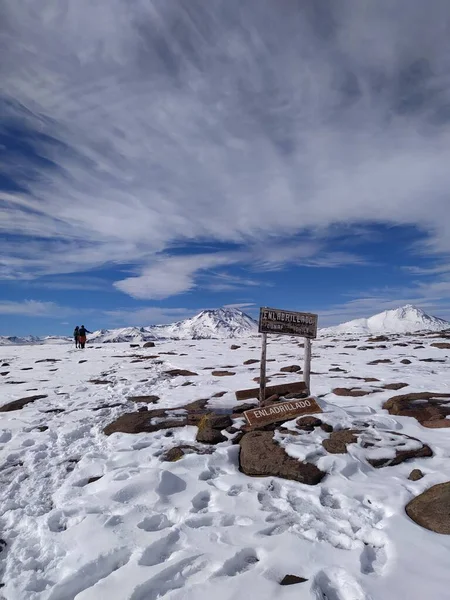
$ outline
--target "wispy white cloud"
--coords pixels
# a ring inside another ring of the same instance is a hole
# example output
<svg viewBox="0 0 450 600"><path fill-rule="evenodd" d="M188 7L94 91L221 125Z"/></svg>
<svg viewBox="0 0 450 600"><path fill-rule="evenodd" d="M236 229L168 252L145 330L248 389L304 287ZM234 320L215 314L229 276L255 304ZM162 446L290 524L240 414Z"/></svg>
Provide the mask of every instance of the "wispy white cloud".
<svg viewBox="0 0 450 600"><path fill-rule="evenodd" d="M5 315L16 315L38 317L46 317L50 318L59 317L72 313L72 309L62 307L55 303L51 302L44 302L32 300L26 300L19 302L10 302L0 301L0 314Z"/></svg>
<svg viewBox="0 0 450 600"><path fill-rule="evenodd" d="M195 288L200 275L210 269L248 263L250 248L259 248L253 264L276 269L295 259L313 266L330 266L357 261L356 255L334 252L325 243L308 243L295 253L295 244L285 243L303 231L327 232L331 225L359 226L374 222L418 227L428 238L423 251L442 253L450 250L449 188L450 127L447 108L450 102L450 44L446 27L450 14L448 0L435 0L431 6L419 0L381 0L372 3L341 0L280 4L277 0L147 1L110 0L103 3L41 1L36 11L35 0L3 3L0 45L3 106L7 122L28 133L29 153L21 155L21 166L7 161L3 169L22 185L23 191L1 195L0 231L29 238L1 245L0 275L12 278L79 272L102 265L137 264L140 270L116 284L117 288L137 298L161 298ZM217 264L216 258L160 258L174 246L195 242L235 243L244 250ZM281 240L285 247L279 256L268 256L261 239L274 249Z"/></svg>

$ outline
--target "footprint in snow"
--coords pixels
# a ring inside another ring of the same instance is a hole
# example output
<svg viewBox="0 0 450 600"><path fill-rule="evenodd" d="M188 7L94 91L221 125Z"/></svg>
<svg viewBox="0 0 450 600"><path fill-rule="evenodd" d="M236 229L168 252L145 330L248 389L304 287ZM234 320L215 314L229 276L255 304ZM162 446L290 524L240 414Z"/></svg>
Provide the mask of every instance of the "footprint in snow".
<svg viewBox="0 0 450 600"><path fill-rule="evenodd" d="M208 508L211 497L211 493L208 491L201 491L191 500L192 506L191 512L197 513L203 511L204 511Z"/></svg>
<svg viewBox="0 0 450 600"><path fill-rule="evenodd" d="M319 572L316 576L314 582L313 587L317 600L370 600L360 585L348 572L341 568L331 568Z"/></svg>
<svg viewBox="0 0 450 600"><path fill-rule="evenodd" d="M138 563L141 566L154 566L160 564L169 560L176 551L177 543L180 537L180 533L177 531L173 531L163 538L156 541L145 549Z"/></svg>
<svg viewBox="0 0 450 600"><path fill-rule="evenodd" d="M138 528L148 532L160 531L173 525L169 520L165 514L157 514L144 518L137 526Z"/></svg>
<svg viewBox="0 0 450 600"><path fill-rule="evenodd" d="M216 577L220 577L224 576L233 577L243 573L252 568L255 564L260 561L254 548L244 548L238 552L231 558L225 562L223 566L213 575Z"/></svg>

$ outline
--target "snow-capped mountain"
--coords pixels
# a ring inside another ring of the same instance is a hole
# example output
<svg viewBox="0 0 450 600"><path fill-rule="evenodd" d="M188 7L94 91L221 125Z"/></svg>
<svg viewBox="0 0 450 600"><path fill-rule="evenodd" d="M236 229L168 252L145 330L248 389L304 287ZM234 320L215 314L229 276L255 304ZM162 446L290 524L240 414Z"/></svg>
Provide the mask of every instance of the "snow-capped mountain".
<svg viewBox="0 0 450 600"><path fill-rule="evenodd" d="M450 329L450 322L444 320L427 314L419 308L411 305L407 305L396 309L384 311L369 318L357 319L349 321L334 327L325 328L320 330L321 335L352 334L358 335L371 334L381 334L410 333L422 331L438 331Z"/></svg>
<svg viewBox="0 0 450 600"><path fill-rule="evenodd" d="M258 326L255 320L238 309L232 308L222 308L215 310L205 310L193 317L167 326L156 326L151 329L157 338L163 337L175 339L229 338L240 337L258 333Z"/></svg>
<svg viewBox="0 0 450 600"><path fill-rule="evenodd" d="M87 338L92 342L103 343L132 342L136 343L161 339L223 339L246 336L257 333L258 327L256 321L238 309L230 308L222 308L214 310L205 310L191 318L168 325L160 325L145 327L132 327L109 330L102 330L95 332Z"/></svg>
<svg viewBox="0 0 450 600"><path fill-rule="evenodd" d="M138 343L156 339L155 338L151 327L147 328L143 327L128 327L109 330L105 329L99 330L88 336L88 340L91 342L100 343L118 343L125 342Z"/></svg>
<svg viewBox="0 0 450 600"><path fill-rule="evenodd" d="M55 336L51 336L39 337L30 335L21 337L17 336L0 336L0 346L32 345L53 344L64 344L73 340L69 337Z"/></svg>

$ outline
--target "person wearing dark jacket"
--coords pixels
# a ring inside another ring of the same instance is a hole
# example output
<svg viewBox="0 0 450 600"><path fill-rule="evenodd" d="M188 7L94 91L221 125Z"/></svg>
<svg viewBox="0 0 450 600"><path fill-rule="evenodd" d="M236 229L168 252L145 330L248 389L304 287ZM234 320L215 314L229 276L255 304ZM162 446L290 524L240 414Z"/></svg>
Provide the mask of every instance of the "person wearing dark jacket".
<svg viewBox="0 0 450 600"><path fill-rule="evenodd" d="M75 347L78 348L79 342L78 337L79 339L79 328L80 327L76 326L73 333L74 338L75 342Z"/></svg>
<svg viewBox="0 0 450 600"><path fill-rule="evenodd" d="M86 334L89 333L93 333L88 330L83 325L79 328L78 339L81 348L83 349L85 348L86 338Z"/></svg>

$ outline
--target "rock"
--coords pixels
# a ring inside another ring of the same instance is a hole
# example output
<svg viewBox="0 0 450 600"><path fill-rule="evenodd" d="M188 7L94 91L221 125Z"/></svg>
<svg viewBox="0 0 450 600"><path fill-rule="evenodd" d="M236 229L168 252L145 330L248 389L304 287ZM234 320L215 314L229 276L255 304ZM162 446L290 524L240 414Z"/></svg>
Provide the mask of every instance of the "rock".
<svg viewBox="0 0 450 600"><path fill-rule="evenodd" d="M102 478L102 476L93 476L88 479L87 484L90 484L95 482Z"/></svg>
<svg viewBox="0 0 450 600"><path fill-rule="evenodd" d="M3 376L7 376L9 373L9 371L3 371L5 372L0 372L0 375Z"/></svg>
<svg viewBox="0 0 450 600"><path fill-rule="evenodd" d="M183 383L181 387L185 387L195 385L193 382L187 381Z"/></svg>
<svg viewBox="0 0 450 600"><path fill-rule="evenodd" d="M331 433L329 438L322 442L323 447L331 454L345 454L348 450L348 445L355 443L365 450L364 454L368 463L374 467L378 468L397 465L411 458L430 457L432 453L431 449L416 438L390 431L379 431L370 429L364 430L345 429Z"/></svg>
<svg viewBox="0 0 450 600"><path fill-rule="evenodd" d="M11 366L10 365L10 363L5 362L4 361L1 365L2 368L7 367Z"/></svg>
<svg viewBox="0 0 450 600"><path fill-rule="evenodd" d="M391 363L393 362L389 359L377 359L379 360L375 360L368 363L368 365L375 365L387 363Z"/></svg>
<svg viewBox="0 0 450 600"><path fill-rule="evenodd" d="M364 377L366 378L361 378L366 382L379 382L379 379L372 377Z"/></svg>
<svg viewBox="0 0 450 600"><path fill-rule="evenodd" d="M411 519L416 523L421 526L436 533L450 535L450 482L446 482L432 487L412 500L406 507L406 512Z"/></svg>
<svg viewBox="0 0 450 600"><path fill-rule="evenodd" d="M342 430L334 431L328 439L323 440L322 445L328 453L335 454L344 454L347 452L347 448L348 444L357 443L358 435L362 432L359 430L344 429Z"/></svg>
<svg viewBox="0 0 450 600"><path fill-rule="evenodd" d="M243 362L244 365L250 365L255 364L261 362L257 359L249 359Z"/></svg>
<svg viewBox="0 0 450 600"><path fill-rule="evenodd" d="M230 346L231 351L232 350L236 350L241 348L241 346L233 344L233 345Z"/></svg>
<svg viewBox="0 0 450 600"><path fill-rule="evenodd" d="M338 396L355 397L360 397L368 395L375 392L377 390L363 390L356 388L333 388L333 393Z"/></svg>
<svg viewBox="0 0 450 600"><path fill-rule="evenodd" d="M143 348L151 348L155 347L155 343L150 341L147 342L143 344Z"/></svg>
<svg viewBox="0 0 450 600"><path fill-rule="evenodd" d="M406 347L409 345L406 343L395 343L392 345L396 346L401 347Z"/></svg>
<svg viewBox="0 0 450 600"><path fill-rule="evenodd" d="M78 363L81 364L85 363L88 361L85 359L83 360L79 360Z"/></svg>
<svg viewBox="0 0 450 600"><path fill-rule="evenodd" d="M110 385L113 383L110 381L106 380L92 379L94 380L89 380L90 383L97 385Z"/></svg>
<svg viewBox="0 0 450 600"><path fill-rule="evenodd" d="M160 397L156 395L145 395L143 396L132 396L127 398L128 401L135 402L143 402L149 404L155 404L159 401Z"/></svg>
<svg viewBox="0 0 450 600"><path fill-rule="evenodd" d="M31 370L34 368L32 367L27 367L19 369L23 371L29 370Z"/></svg>
<svg viewBox="0 0 450 600"><path fill-rule="evenodd" d="M383 408L389 411L390 415L409 416L414 418L425 427L433 428L450 427L450 419L445 418L450 414L450 394L442 393L419 392L397 396L391 398L383 404Z"/></svg>
<svg viewBox="0 0 450 600"><path fill-rule="evenodd" d="M329 424L325 423L322 423L320 426L320 427L324 432L329 433L333 432L333 426Z"/></svg>
<svg viewBox="0 0 450 600"><path fill-rule="evenodd" d="M130 344L130 347L133 348L139 348L140 346L140 344Z"/></svg>
<svg viewBox="0 0 450 600"><path fill-rule="evenodd" d="M155 409L150 411L140 412L126 413L104 428L103 432L108 436L116 432L129 433L133 434L145 432L150 433L164 429L180 427L187 425L187 414L182 414L181 411L176 413L163 409Z"/></svg>
<svg viewBox="0 0 450 600"><path fill-rule="evenodd" d="M45 359L40 359L35 361L36 365L38 363L43 363L48 362L52 363L53 362L61 362L62 359L58 359L49 358Z"/></svg>
<svg viewBox="0 0 450 600"><path fill-rule="evenodd" d="M389 338L387 336L381 335L380 336L376 336L374 337L368 338L367 342L385 342L389 341Z"/></svg>
<svg viewBox="0 0 450 600"><path fill-rule="evenodd" d="M254 403L253 404L247 403L246 404L238 405L234 407L233 408L233 418L236 414L236 416L240 417L245 411L257 408L258 405Z"/></svg>
<svg viewBox="0 0 450 600"><path fill-rule="evenodd" d="M416 481L422 479L424 476L421 470L419 469L416 469L412 470L408 478L408 479L412 481Z"/></svg>
<svg viewBox="0 0 450 600"><path fill-rule="evenodd" d="M312 416L305 416L299 418L296 422L296 426L300 429L306 431L313 431L313 429L322 425L322 421L316 417Z"/></svg>
<svg viewBox="0 0 450 600"><path fill-rule="evenodd" d="M121 403L114 403L112 404L104 404L97 407L92 408L93 411L98 411L103 409L119 407L124 405Z"/></svg>
<svg viewBox="0 0 450 600"><path fill-rule="evenodd" d="M196 440L201 443L212 444L217 444L228 440L220 431L232 426L232 421L229 415L225 415L209 414L202 417L198 424L198 430Z"/></svg>
<svg viewBox="0 0 450 600"><path fill-rule="evenodd" d="M280 370L280 372L288 372L292 373L293 372L297 372L301 371L301 367L298 365L289 365L291 366L282 367Z"/></svg>
<svg viewBox="0 0 450 600"><path fill-rule="evenodd" d="M22 409L23 407L40 399L47 398L49 395L35 395L13 401L4 405L0 407L0 412L8 412Z"/></svg>
<svg viewBox="0 0 450 600"><path fill-rule="evenodd" d="M280 582L280 585L286 586L288 585L292 585L306 582L309 580L308 579L294 575L287 574Z"/></svg>
<svg viewBox="0 0 450 600"><path fill-rule="evenodd" d="M167 462L175 462L179 460L188 454L206 454L211 453L210 449L203 448L199 448L191 445L182 445L173 447L166 451L161 455L161 460Z"/></svg>
<svg viewBox="0 0 450 600"><path fill-rule="evenodd" d="M177 369L174 369L166 371L163 373L172 377L181 376L197 376L198 374L194 372L188 371L190 370Z"/></svg>
<svg viewBox="0 0 450 600"><path fill-rule="evenodd" d="M218 377L229 376L233 376L237 373L233 372L224 370L219 370L215 371L213 371L212 370L211 375Z"/></svg>
<svg viewBox="0 0 450 600"><path fill-rule="evenodd" d="M389 383L391 384L386 384L381 387L386 390L399 390L403 388L408 386L408 384L406 383Z"/></svg>
<svg viewBox="0 0 450 600"><path fill-rule="evenodd" d="M412 361L408 359L402 359L400 362L403 364L411 364Z"/></svg>
<svg viewBox="0 0 450 600"><path fill-rule="evenodd" d="M442 342L431 343L432 348L433 347L435 347L439 349L450 349L450 343Z"/></svg>
<svg viewBox="0 0 450 600"><path fill-rule="evenodd" d="M369 430L362 433L359 441L362 448L367 449L373 449L377 457L372 457L370 450L366 457L369 464L376 468L398 465L412 458L432 457L433 453L429 447L416 438L395 432L385 431L381 433L374 430ZM386 449L386 457L378 458L379 450ZM393 457L388 456L393 450L395 454ZM388 441L385 436L388 436Z"/></svg>
<svg viewBox="0 0 450 600"><path fill-rule="evenodd" d="M353 349L357 348L357 345L345 345L344 348L347 349Z"/></svg>
<svg viewBox="0 0 450 600"><path fill-rule="evenodd" d="M437 359L431 358L428 358L424 359L420 359L419 358L420 362L434 363L444 363L447 361L444 359Z"/></svg>
<svg viewBox="0 0 450 600"><path fill-rule="evenodd" d="M213 398L220 398L224 396L227 392L225 391L220 391L222 392L218 392L211 397Z"/></svg>
<svg viewBox="0 0 450 600"><path fill-rule="evenodd" d="M332 372L341 372L346 373L347 371L343 369L340 368L340 367L336 367L334 368L330 368L329 371Z"/></svg>
<svg viewBox="0 0 450 600"><path fill-rule="evenodd" d="M325 474L315 465L297 460L287 455L283 448L274 441L272 432L260 431L250 432L245 434L240 441L240 450L239 463L241 472L249 476L255 476L278 477L299 482L309 485L316 485L322 480Z"/></svg>

